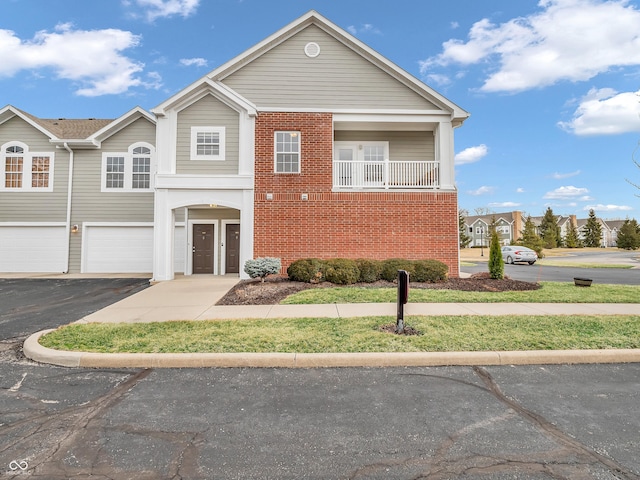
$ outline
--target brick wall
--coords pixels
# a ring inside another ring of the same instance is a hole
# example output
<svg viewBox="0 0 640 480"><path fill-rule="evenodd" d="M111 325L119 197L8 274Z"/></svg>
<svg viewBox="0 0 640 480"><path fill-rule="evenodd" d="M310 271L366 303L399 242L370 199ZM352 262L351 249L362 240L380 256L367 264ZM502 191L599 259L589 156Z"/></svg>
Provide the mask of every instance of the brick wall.
<svg viewBox="0 0 640 480"><path fill-rule="evenodd" d="M436 259L448 264L451 277L458 277L458 235L457 194L453 192L332 192L332 115L325 113L260 113L256 122L255 209L254 257L272 256L281 258L285 268L294 260L301 258L361 258L384 259L389 258ZM278 130L293 130L301 132L301 174L274 174L274 132ZM302 200L302 194L307 194L308 200ZM267 201L267 194L273 198Z"/></svg>

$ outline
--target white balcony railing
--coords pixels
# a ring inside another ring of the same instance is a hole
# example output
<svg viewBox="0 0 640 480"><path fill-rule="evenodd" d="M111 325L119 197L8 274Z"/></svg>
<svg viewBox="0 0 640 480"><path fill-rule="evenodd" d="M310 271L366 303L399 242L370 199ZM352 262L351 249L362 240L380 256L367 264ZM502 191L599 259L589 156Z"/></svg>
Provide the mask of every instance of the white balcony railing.
<svg viewBox="0 0 640 480"><path fill-rule="evenodd" d="M398 161L386 160L384 161L333 161L333 187L339 189L435 189L440 187L439 170L439 161Z"/></svg>

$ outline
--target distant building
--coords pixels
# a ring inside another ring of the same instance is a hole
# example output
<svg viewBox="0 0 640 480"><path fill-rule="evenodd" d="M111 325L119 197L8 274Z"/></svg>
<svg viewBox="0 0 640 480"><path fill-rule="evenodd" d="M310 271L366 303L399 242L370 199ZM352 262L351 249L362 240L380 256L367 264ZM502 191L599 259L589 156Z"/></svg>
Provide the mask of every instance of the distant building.
<svg viewBox="0 0 640 480"><path fill-rule="evenodd" d="M469 247L490 246L490 227L494 222L502 245L508 245L516 242L522 235L525 219L521 211L513 211L504 213L493 213L485 215L468 216L464 217L465 225L467 232L471 239ZM601 247L617 247L617 235L625 220L605 220L597 218L602 227ZM588 218L577 219L576 215L563 216L557 214L557 223L560 228L561 237L564 238L567 234L572 223L577 228L579 239L584 239L584 227ZM536 227L538 233L543 216L532 216L531 219Z"/></svg>

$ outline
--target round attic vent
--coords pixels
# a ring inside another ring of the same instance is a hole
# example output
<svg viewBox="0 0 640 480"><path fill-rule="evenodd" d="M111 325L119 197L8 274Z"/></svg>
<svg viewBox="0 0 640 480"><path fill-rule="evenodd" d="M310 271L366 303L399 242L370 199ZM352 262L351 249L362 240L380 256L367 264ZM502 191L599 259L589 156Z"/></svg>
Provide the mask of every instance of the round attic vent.
<svg viewBox="0 0 640 480"><path fill-rule="evenodd" d="M307 56L311 58L313 58L317 57L320 53L320 47L318 44L314 42L310 42L309 44L308 42L304 48L304 51Z"/></svg>

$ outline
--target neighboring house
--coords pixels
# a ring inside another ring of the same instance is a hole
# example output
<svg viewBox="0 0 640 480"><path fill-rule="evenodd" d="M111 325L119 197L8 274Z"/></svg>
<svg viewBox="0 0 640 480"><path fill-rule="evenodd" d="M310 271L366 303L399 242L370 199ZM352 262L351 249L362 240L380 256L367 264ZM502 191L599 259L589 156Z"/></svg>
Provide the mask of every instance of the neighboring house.
<svg viewBox="0 0 640 480"><path fill-rule="evenodd" d="M0 110L3 185L0 191L0 271L97 272L153 272L153 280L169 280L177 273L241 274L245 260L265 256L281 257L284 266L299 258L433 258L447 263L451 277L459 275L457 193L454 182L453 130L464 122L469 114L313 10L152 109L152 115L137 108L115 120L41 120L10 106Z"/></svg>
<svg viewBox="0 0 640 480"><path fill-rule="evenodd" d="M603 220L603 229L604 245L607 247L616 247L618 234L625 220L616 220Z"/></svg>
<svg viewBox="0 0 640 480"><path fill-rule="evenodd" d="M490 233L490 226L495 223L496 229L498 233L501 245L507 245L511 244L513 240L519 237L523 227L521 212L517 211L512 212L491 214L486 215L470 216L464 218L468 234L471 238L470 247L489 246L491 238Z"/></svg>
<svg viewBox="0 0 640 480"><path fill-rule="evenodd" d="M516 242L521 236L524 226L525 218L520 210L506 213L494 213L485 215L464 217L467 232L471 239L469 247L489 246L490 238L487 233L491 224L495 221L500 237L501 244L506 245ZM617 234L625 220L605 220L598 218L602 231L601 246L616 247ZM579 238L584 240L584 233L583 228L588 219L577 219L575 215L564 216L559 214L556 218L562 239L566 237L572 222L577 229ZM544 216L530 217L536 228L536 232L540 235L539 228Z"/></svg>

